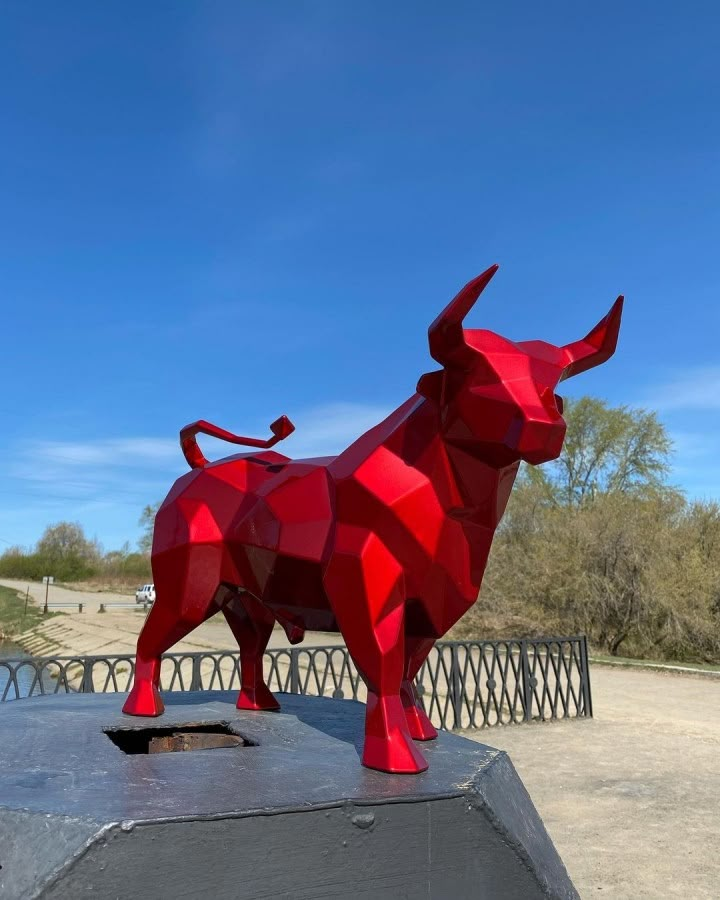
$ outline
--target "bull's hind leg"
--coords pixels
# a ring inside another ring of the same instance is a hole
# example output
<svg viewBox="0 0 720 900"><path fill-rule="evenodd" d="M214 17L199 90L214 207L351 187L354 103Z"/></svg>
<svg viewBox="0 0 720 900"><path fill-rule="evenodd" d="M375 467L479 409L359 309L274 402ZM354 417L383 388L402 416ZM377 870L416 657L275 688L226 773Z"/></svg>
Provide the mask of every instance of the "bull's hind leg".
<svg viewBox="0 0 720 900"><path fill-rule="evenodd" d="M258 601L246 593L234 595L230 601L223 605L222 610L240 648L241 678L241 687L237 701L237 708L249 710L280 710L280 705L265 683L263 671L263 657L274 626L274 615Z"/></svg>
<svg viewBox="0 0 720 900"><path fill-rule="evenodd" d="M362 763L370 768L397 773L418 773L427 769L427 763L413 743L400 696L401 685L405 669L404 648L404 580L401 567L378 537L360 528L340 525L337 531L335 548L325 576L325 585L338 623L352 657L368 688L364 744Z"/></svg>
<svg viewBox="0 0 720 900"><path fill-rule="evenodd" d="M427 741L437 738L438 734L421 705L414 682L414 680L427 657L434 644L434 639L405 638L405 673L401 688L401 698L410 733L415 740Z"/></svg>
<svg viewBox="0 0 720 900"><path fill-rule="evenodd" d="M161 655L219 610L215 598L219 588L217 554L212 547L198 545L181 548L154 564L156 599L142 629L138 642L133 687L123 707L123 713L139 716L160 716L165 710L159 691Z"/></svg>

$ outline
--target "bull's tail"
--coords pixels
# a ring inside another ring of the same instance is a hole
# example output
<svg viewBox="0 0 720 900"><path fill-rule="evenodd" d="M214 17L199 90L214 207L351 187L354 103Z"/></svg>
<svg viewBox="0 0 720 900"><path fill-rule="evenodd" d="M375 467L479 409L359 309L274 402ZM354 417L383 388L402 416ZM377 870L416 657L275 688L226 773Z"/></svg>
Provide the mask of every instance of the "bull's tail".
<svg viewBox="0 0 720 900"><path fill-rule="evenodd" d="M296 429L289 418L283 415L272 423L270 427L273 437L263 440L239 436L218 427L204 420L200 420L184 427L180 432L180 442L183 453L191 468L201 468L208 464L197 443L196 435L200 433L212 436L231 443L246 446L267 449L289 436Z"/></svg>

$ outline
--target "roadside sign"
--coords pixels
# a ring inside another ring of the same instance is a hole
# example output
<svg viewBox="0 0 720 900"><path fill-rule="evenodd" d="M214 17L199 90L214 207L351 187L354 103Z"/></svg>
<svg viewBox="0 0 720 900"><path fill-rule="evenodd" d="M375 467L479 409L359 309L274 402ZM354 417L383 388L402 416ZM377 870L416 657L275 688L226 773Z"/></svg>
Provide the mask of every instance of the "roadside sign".
<svg viewBox="0 0 720 900"><path fill-rule="evenodd" d="M43 583L46 587L44 609L43 607L43 611L46 615L48 611L48 597L49 587L54 581L54 576L43 576Z"/></svg>

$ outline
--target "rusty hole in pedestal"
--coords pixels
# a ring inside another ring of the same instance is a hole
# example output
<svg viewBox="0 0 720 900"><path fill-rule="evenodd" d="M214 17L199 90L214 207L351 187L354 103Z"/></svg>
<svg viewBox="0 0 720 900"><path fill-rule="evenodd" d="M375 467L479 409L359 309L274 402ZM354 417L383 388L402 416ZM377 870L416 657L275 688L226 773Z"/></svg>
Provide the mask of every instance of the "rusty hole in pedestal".
<svg viewBox="0 0 720 900"><path fill-rule="evenodd" d="M104 732L113 743L125 753L130 755L181 752L200 750L237 748L257 746L256 742L235 732L226 721L212 723L193 723L164 726L112 728L103 728Z"/></svg>

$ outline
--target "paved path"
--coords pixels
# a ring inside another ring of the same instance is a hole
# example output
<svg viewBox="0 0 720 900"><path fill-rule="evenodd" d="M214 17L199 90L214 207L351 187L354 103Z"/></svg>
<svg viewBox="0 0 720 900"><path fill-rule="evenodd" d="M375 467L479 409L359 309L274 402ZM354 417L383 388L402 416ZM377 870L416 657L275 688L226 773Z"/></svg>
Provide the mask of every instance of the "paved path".
<svg viewBox="0 0 720 900"><path fill-rule="evenodd" d="M48 601L52 609L52 604L57 602L74 604L83 603L84 607L89 611L97 612L100 603L107 602L121 602L126 603L134 601L134 593L126 594L102 592L77 591L60 587L53 584L48 587ZM24 595L27 589L33 602L39 606L43 606L45 600L46 586L40 583L16 579L0 579L0 585L16 589Z"/></svg>
<svg viewBox="0 0 720 900"><path fill-rule="evenodd" d="M720 899L720 680L596 666L591 670L595 719L492 729L467 735L508 751L560 852L582 897L606 897L618 900L673 898Z"/></svg>

